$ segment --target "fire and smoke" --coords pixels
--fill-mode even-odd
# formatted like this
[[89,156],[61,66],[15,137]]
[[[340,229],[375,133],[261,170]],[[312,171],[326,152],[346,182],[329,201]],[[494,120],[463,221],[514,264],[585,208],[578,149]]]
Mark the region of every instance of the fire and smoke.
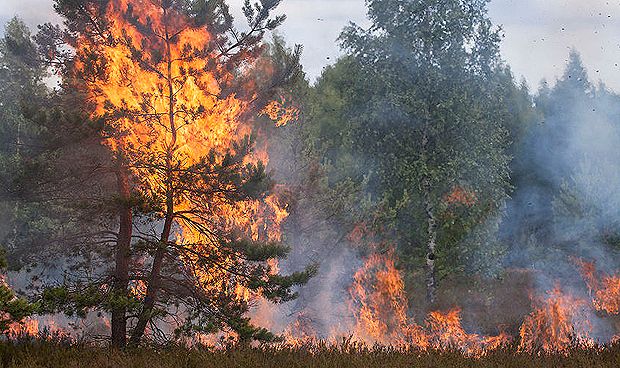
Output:
[[422,326],[417,324],[411,320],[409,308],[402,278],[395,266],[394,253],[390,251],[383,254],[374,254],[368,257],[362,268],[355,273],[353,285],[350,290],[352,299],[351,306],[356,322],[352,335],[364,342],[415,347],[420,350],[433,349],[457,349],[468,355],[474,355],[478,356],[489,350],[493,350],[506,345],[510,342],[510,337],[503,333],[497,336],[485,336],[467,333],[462,326],[460,314],[461,310],[457,307],[446,312],[436,311],[430,312]]
[[573,348],[594,346],[594,342],[590,337],[591,327],[583,312],[587,302],[568,295],[564,295],[558,285],[546,297],[535,303],[535,310],[526,317],[520,329],[520,340],[519,349],[526,352],[567,353]]
[[[216,291],[228,289],[241,300],[248,300],[253,296],[241,285],[229,286],[235,277],[223,265],[234,262],[234,254],[225,254],[219,250],[220,233],[239,233],[254,241],[281,241],[281,223],[289,216],[285,205],[279,198],[280,191],[276,186],[266,198],[243,198],[231,201],[230,196],[240,190],[233,180],[223,184],[218,182],[217,168],[239,161],[240,170],[253,170],[249,165],[263,165],[269,162],[268,152],[256,143],[257,149],[248,149],[250,137],[256,134],[254,121],[246,116],[254,109],[259,92],[257,82],[248,74],[260,67],[271,70],[249,54],[244,61],[244,67],[237,70],[227,67],[222,59],[220,48],[210,46],[218,42],[206,27],[194,27],[190,20],[173,7],[157,2],[135,2],[128,0],[109,1],[105,13],[108,20],[105,38],[93,41],[91,36],[77,39],[76,77],[88,92],[89,99],[95,106],[93,116],[105,118],[109,134],[104,142],[114,154],[117,162],[127,167],[136,188],[143,195],[156,201],[166,198],[160,216],[170,223],[165,241],[174,237],[180,248],[186,271],[202,288]],[[255,111],[274,120],[276,126],[284,126],[296,117],[296,109],[288,106],[282,101],[273,101],[260,111]],[[207,271],[199,259],[208,254],[218,254],[222,261]],[[196,189],[184,189],[181,183],[174,184],[182,175],[193,176]],[[212,172],[195,175],[196,168],[207,163],[213,167]],[[223,91],[234,84],[237,92]]]
[[[517,341],[519,351],[532,354],[569,354],[573,349],[596,348],[603,342],[594,338],[594,312],[603,310],[610,314],[617,314],[614,305],[618,303],[618,295],[614,286],[617,282],[616,278],[604,275],[601,281],[595,278],[593,264],[578,259],[584,278],[595,297],[591,300],[565,293],[559,285],[543,295],[532,294],[532,312],[524,317],[517,336],[512,336],[498,328],[499,334],[495,336],[486,336],[466,331],[461,322],[461,310],[458,306],[446,311],[433,311],[428,314],[423,324],[418,324],[413,320],[401,275],[395,265],[395,255],[391,250],[381,254],[376,253],[369,256],[353,276],[353,282],[349,289],[350,299],[347,303],[353,320],[348,330],[333,332],[327,340],[335,343],[348,332],[352,338],[363,343],[413,348],[423,351],[430,349],[456,349],[469,356],[479,357],[490,351],[509,346]],[[292,322],[286,329],[284,335],[287,343],[294,346],[317,340],[318,335],[310,320],[301,314],[298,319]],[[615,337],[608,341],[616,341]]]
[[[184,170],[210,155],[220,164],[235,145],[255,132],[253,122],[245,115],[256,97],[255,84],[248,81],[244,95],[223,93],[222,88],[236,76],[218,64],[214,54],[197,55],[204,52],[203,46],[214,38],[207,30],[183,26],[184,18],[167,14],[150,2],[141,2],[139,7],[130,6],[130,0],[113,0],[108,7],[110,37],[118,42],[92,44],[86,39],[78,39],[76,71],[81,74],[105,68],[105,78],[83,82],[95,107],[94,116],[105,116],[110,121],[112,134],[104,140],[109,149],[131,161],[130,169],[142,191],[153,198],[165,196],[170,184],[152,168],[166,166],[165,160],[174,157],[175,170]],[[382,243],[370,246],[370,254],[360,259],[357,253],[341,250],[330,262],[339,264],[344,272],[329,274],[337,268],[333,264],[324,270],[324,276],[331,281],[338,276],[349,281],[345,292],[323,304],[323,300],[309,302],[324,308],[335,307],[341,315],[333,317],[323,310],[310,313],[298,308],[292,314],[287,307],[272,305],[240,286],[233,288],[236,298],[256,303],[251,317],[257,324],[281,332],[287,345],[298,346],[324,340],[334,344],[347,335],[361,343],[408,347],[423,351],[431,349],[456,349],[466,355],[478,357],[516,342],[520,351],[528,353],[567,353],[574,347],[592,347],[600,342],[595,337],[594,311],[617,316],[620,312],[620,274],[598,273],[593,262],[575,260],[590,293],[590,300],[575,294],[571,288],[558,285],[549,291],[532,290],[532,310],[524,314],[517,336],[512,336],[498,326],[495,334],[483,334],[463,322],[463,312],[468,306],[453,305],[443,310],[420,311],[426,316],[417,321],[405,280],[398,267],[398,255],[391,245]],[[284,239],[282,228],[290,214],[283,193],[288,189],[277,185],[270,195],[260,200],[244,200],[232,203],[215,194],[206,205],[211,212],[209,218],[192,218],[193,199],[188,195],[177,198],[176,211],[187,212],[187,221],[179,220],[176,235],[185,246],[196,246],[198,251],[210,251],[210,240],[195,230],[194,223],[210,222],[224,229],[240,229],[253,240],[279,241]],[[266,104],[257,114],[267,116],[279,127],[294,123],[301,116],[298,110],[282,97]],[[45,321],[30,319],[9,329],[8,338],[39,334],[46,329],[56,335],[69,336],[53,319]],[[141,23],[157,27],[168,25],[181,29],[163,57],[148,50],[164,50],[160,38],[147,36],[135,25]],[[475,192],[455,185],[443,198],[446,205],[472,207],[478,200]],[[606,171],[583,166],[576,180],[577,190],[600,205],[602,197],[587,191],[607,180],[605,176],[596,183],[583,179],[593,171],[600,175]],[[228,275],[215,268],[197,276],[197,282],[215,289],[224,288]],[[358,245],[373,237],[363,223],[353,229],[342,244]],[[243,156],[244,164],[271,163],[267,148]],[[335,294],[325,289],[336,284],[330,281],[321,286],[317,299],[329,299]],[[144,295],[147,288],[142,281],[131,284],[131,293],[137,296]],[[273,260],[267,265],[273,274],[286,267]],[[603,216],[614,217],[609,205],[601,205]],[[200,343],[214,342],[220,337],[199,336]],[[599,127],[604,133],[609,127],[602,122]],[[590,154],[597,156],[607,153],[596,150]],[[104,59],[92,59],[91,55],[103,55]],[[325,314],[319,324],[316,314]],[[168,29],[160,29],[158,33],[167,34]],[[618,194],[610,189],[609,198]],[[345,254],[353,259],[345,262]],[[188,265],[195,260],[184,259]]]
[[575,262],[580,268],[583,277],[587,284],[590,293],[592,297],[592,303],[597,310],[605,312],[611,315],[616,315],[620,313],[620,275],[617,274],[613,275],[602,274],[599,278],[595,263],[586,261],[581,259],[576,259]]

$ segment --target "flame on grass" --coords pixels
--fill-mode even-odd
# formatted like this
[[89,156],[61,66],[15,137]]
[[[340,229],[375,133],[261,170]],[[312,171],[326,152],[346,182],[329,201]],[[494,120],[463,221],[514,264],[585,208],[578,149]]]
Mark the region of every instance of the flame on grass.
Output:
[[611,315],[616,315],[620,314],[620,274],[611,275],[603,273],[599,273],[594,262],[590,262],[580,259],[574,259],[575,263],[579,266],[582,275],[587,285],[592,298],[592,303],[596,310],[605,312]]
[[591,326],[585,315],[586,301],[563,293],[559,284],[543,298],[534,298],[535,310],[526,317],[520,329],[520,341],[519,350],[530,353],[555,353],[568,354],[572,348],[594,346],[594,341],[590,338]]
[[364,342],[372,344],[377,343],[384,345],[409,346],[420,350],[435,349],[439,350],[456,349],[469,356],[482,356],[487,352],[504,346],[510,342],[510,337],[504,333],[494,336],[484,336],[466,332],[461,323],[461,310],[457,307],[446,312],[434,311],[429,313],[423,325],[416,324],[409,316],[409,307],[404,288],[404,282],[395,264],[395,253],[391,250],[382,254],[375,253],[369,256],[362,267],[354,276],[354,281],[350,291],[352,301],[351,306],[356,322],[353,335]]
[[6,335],[9,339],[14,340],[25,338],[43,338],[49,340],[57,339],[68,340],[74,340],[74,338],[70,332],[59,325],[53,317],[37,318],[29,317],[20,322],[15,322],[10,325],[6,333]]

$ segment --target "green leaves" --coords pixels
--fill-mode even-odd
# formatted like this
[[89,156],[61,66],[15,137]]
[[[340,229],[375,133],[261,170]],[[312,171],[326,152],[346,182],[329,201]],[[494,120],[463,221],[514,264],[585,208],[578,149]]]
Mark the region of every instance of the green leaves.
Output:
[[[493,238],[493,227],[484,224],[497,216],[508,191],[509,162],[507,133],[504,126],[511,115],[504,112],[508,107],[496,85],[498,77],[504,72],[498,53],[499,32],[489,21],[486,12],[486,1],[470,0],[435,1],[431,0],[372,0],[367,2],[371,24],[367,30],[353,24],[345,29],[339,38],[348,55],[323,73],[316,86],[318,97],[313,123],[322,130],[317,133],[318,145],[325,145],[333,164],[350,156],[355,163],[350,166],[337,166],[332,176],[367,177],[365,189],[382,218],[381,222],[394,229],[402,258],[410,261],[404,267],[413,269],[423,262],[425,252],[419,248],[425,241],[428,226],[423,199],[428,196],[437,210],[440,257],[438,261],[448,272],[463,270],[465,255],[485,243],[471,235],[484,228],[489,239]],[[473,206],[456,209],[442,206],[444,198],[458,185],[475,191],[478,200]]]
[[16,297],[14,292],[6,285],[3,283],[0,287],[0,312],[2,313],[2,317],[0,317],[0,332],[6,332],[6,331],[11,323],[19,322],[31,315],[38,309],[36,304],[32,304],[24,299]]
[[302,271],[293,273],[289,275],[284,276],[277,274],[270,274],[268,277],[268,281],[261,285],[261,289],[264,296],[271,301],[278,303],[281,303],[295,299],[297,297],[297,293],[293,293],[291,289],[296,286],[300,286],[308,282],[318,272],[319,264],[311,264]]
[[69,316],[77,316],[84,318],[91,309],[98,306],[105,298],[101,290],[94,286],[87,286],[78,290],[71,290],[66,286],[50,287],[45,289],[41,295],[40,306],[40,312],[43,314],[62,312]]
[[277,242],[257,242],[247,239],[243,239],[234,242],[229,245],[232,250],[241,253],[243,258],[252,262],[264,262],[270,259],[276,259],[285,258],[288,254],[291,248],[289,247]]

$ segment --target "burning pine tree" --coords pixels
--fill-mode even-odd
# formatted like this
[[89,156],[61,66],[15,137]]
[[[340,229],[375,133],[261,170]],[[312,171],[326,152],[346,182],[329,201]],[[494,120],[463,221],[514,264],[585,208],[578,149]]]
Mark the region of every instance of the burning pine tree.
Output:
[[114,246],[113,265],[108,273],[47,291],[46,299],[54,305],[82,311],[95,309],[111,312],[112,344],[123,347],[129,334],[130,344],[138,345],[148,331],[155,336],[169,336],[173,325],[177,334],[230,332],[242,340],[271,338],[269,331],[253,327],[245,314],[254,298],[262,297],[279,303],[294,298],[291,287],[305,282],[312,273],[311,269],[288,276],[280,276],[268,260],[284,257],[289,249],[281,244],[280,226],[287,214],[277,189],[264,170],[268,154],[257,149],[258,115],[279,119],[275,125],[287,123],[294,113],[277,100],[278,89],[298,76],[299,49],[287,54],[284,60],[272,60],[262,39],[266,31],[273,29],[284,20],[284,16],[270,17],[279,1],[263,1],[252,6],[246,1],[244,12],[251,29],[246,32],[237,32],[224,1],[176,1],[144,0],[76,1],[57,0],[55,9],[66,18],[69,40],[76,53],[67,72],[65,88],[82,91],[86,98],[91,117],[101,122],[102,144],[110,151],[109,170],[116,179],[115,195],[117,226],[112,239],[100,241],[105,247]]

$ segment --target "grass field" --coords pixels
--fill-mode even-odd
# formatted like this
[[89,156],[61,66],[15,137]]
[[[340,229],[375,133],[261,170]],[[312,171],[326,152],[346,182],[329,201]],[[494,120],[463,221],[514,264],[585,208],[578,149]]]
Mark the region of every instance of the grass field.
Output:
[[253,348],[218,351],[179,348],[153,349],[141,349],[124,352],[116,351],[101,347],[69,345],[33,341],[24,343],[0,343],[1,367],[98,368],[177,368],[181,367],[214,368],[270,367],[277,368],[312,367],[340,368],[353,367],[365,368],[384,367],[512,367],[516,368],[565,367],[620,367],[620,344],[600,351],[594,350],[575,350],[568,357],[561,355],[539,356],[517,353],[512,349],[494,352],[482,358],[467,358],[456,352],[432,352],[426,353],[397,351],[393,349],[379,348],[360,348],[355,346],[298,348],[294,349],[259,349]]

